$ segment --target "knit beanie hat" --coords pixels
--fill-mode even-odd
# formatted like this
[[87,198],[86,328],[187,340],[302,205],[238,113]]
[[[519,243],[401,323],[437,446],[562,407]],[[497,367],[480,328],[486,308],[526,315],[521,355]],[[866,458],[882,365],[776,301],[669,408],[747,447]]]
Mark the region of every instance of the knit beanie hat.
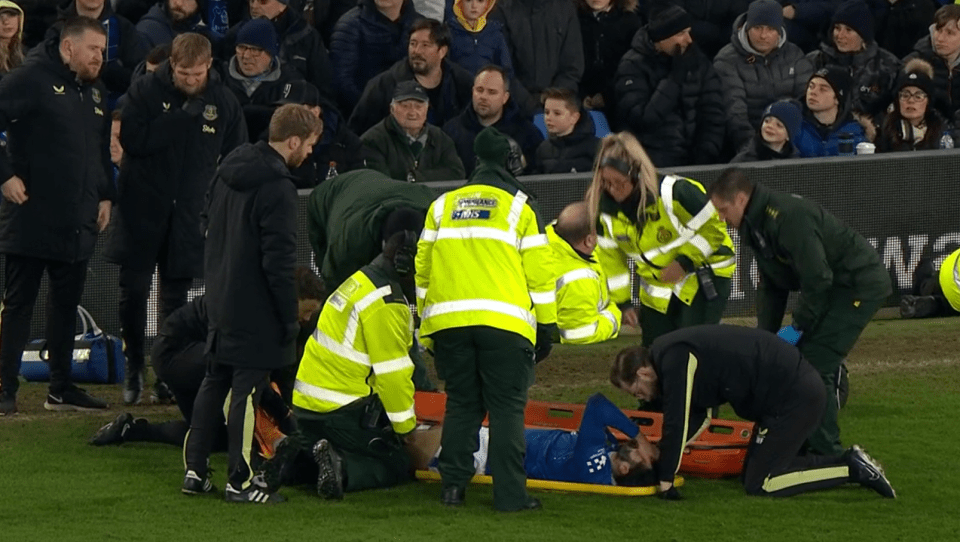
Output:
[[934,95],[933,68],[927,61],[919,58],[909,60],[897,79],[896,90],[897,93],[910,86],[917,87],[929,96]]
[[238,34],[236,42],[239,45],[245,45],[262,49],[268,53],[273,57],[277,56],[279,49],[277,33],[272,22],[263,18],[257,18],[244,23]]
[[848,0],[837,7],[831,22],[831,27],[837,24],[843,24],[851,28],[858,33],[861,38],[866,44],[874,41],[874,20],[869,8],[862,0]]
[[481,131],[476,137],[474,143],[474,151],[478,160],[492,163],[504,168],[511,149],[509,138],[494,127],[490,126]]
[[424,228],[425,216],[424,211],[408,207],[402,206],[394,209],[385,216],[381,225],[381,239],[385,241],[391,238],[395,233],[405,231],[411,231],[419,235]]
[[693,18],[682,8],[672,4],[659,11],[652,14],[647,29],[648,35],[653,42],[657,42],[668,38],[692,26]]
[[745,28],[748,30],[753,27],[763,25],[776,29],[783,35],[783,23],[782,6],[774,0],[755,0],[749,5],[746,17]]
[[817,78],[823,78],[831,87],[836,95],[841,108],[850,94],[853,82],[851,75],[847,70],[839,67],[831,66],[827,66],[817,71],[811,76],[810,80]]
[[762,115],[762,119],[771,116],[780,121],[786,129],[790,140],[794,141],[800,130],[802,117],[800,108],[793,100],[782,100],[770,104],[764,111]]

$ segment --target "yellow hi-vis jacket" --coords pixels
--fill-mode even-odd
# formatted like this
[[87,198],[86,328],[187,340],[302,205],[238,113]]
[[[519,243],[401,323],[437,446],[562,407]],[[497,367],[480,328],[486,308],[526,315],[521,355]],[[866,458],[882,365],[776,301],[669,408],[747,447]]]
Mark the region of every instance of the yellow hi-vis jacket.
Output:
[[[635,261],[635,270],[640,282],[639,296],[641,304],[666,314],[672,295],[687,305],[691,304],[699,288],[695,270],[708,263],[717,277],[731,278],[734,272],[736,261],[732,242],[714,207],[707,197],[702,185],[690,179],[669,175],[662,177],[660,187],[660,198],[646,207],[644,211],[646,220],[641,231],[637,231],[636,216],[629,216],[607,195],[602,199],[599,219],[598,256],[607,274],[612,301],[618,304],[630,301],[629,260]],[[663,282],[659,279],[661,270],[677,260],[687,274],[676,284]]]
[[556,259],[555,267],[556,275],[557,323],[562,344],[592,344],[618,337],[621,321],[621,311],[616,305],[610,303],[606,276],[602,267],[595,257],[591,260],[585,259],[574,250],[572,246],[555,232],[552,224],[547,229],[547,234]]
[[416,257],[417,308],[421,316],[420,335],[422,339],[444,329],[471,326],[487,326],[519,334],[536,344],[536,325],[556,323],[555,282],[552,250],[536,212],[516,181],[488,167],[483,171],[477,170],[469,183],[436,199],[428,210]]
[[293,395],[293,404],[300,408],[319,413],[331,412],[374,393],[378,394],[396,434],[408,433],[415,428],[413,365],[409,352],[413,342],[413,321],[407,301],[397,285],[376,269],[376,261],[352,275],[328,298],[321,312],[317,328],[307,342],[297,375]]
[[945,297],[953,309],[960,312],[960,248],[949,255],[942,263],[939,274],[939,281]]

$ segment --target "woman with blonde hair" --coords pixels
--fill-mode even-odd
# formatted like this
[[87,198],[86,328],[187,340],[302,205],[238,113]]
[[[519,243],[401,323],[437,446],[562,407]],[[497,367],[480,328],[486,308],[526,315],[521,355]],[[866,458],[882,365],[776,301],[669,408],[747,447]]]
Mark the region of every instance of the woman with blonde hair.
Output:
[[629,260],[633,259],[639,284],[640,318],[643,345],[648,346],[659,336],[684,327],[719,322],[728,299],[736,260],[731,240],[701,184],[691,179],[659,173],[636,138],[626,131],[603,138],[594,167],[594,175],[586,199],[598,230],[598,256],[607,274],[611,299],[623,308],[624,324],[637,325],[638,317],[633,306],[623,307],[631,302]]
[[9,0],[0,0],[0,79],[4,75],[22,64],[24,60],[24,50],[22,42],[24,19],[23,10],[15,3]]

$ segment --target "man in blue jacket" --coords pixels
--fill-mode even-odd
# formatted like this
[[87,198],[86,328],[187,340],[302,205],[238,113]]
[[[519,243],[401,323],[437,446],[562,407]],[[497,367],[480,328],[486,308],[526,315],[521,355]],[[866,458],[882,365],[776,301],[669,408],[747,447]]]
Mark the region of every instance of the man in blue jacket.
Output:
[[[854,118],[850,111],[851,77],[845,69],[829,66],[815,72],[808,82],[803,111],[803,119],[800,132],[795,144],[801,157],[837,156],[841,154],[853,154],[856,146],[859,142],[866,141],[866,136],[862,127]],[[840,139],[844,139],[845,148],[841,148]]]

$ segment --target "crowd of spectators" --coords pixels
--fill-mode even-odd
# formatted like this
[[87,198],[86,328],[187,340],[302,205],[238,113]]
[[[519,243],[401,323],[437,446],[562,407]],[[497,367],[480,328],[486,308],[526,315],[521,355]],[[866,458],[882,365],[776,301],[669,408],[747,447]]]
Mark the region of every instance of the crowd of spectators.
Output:
[[[525,173],[566,173],[590,170],[597,139],[607,129],[632,132],[659,167],[855,153],[857,143],[872,142],[878,152],[952,148],[960,115],[960,85],[951,84],[960,64],[960,5],[939,5],[945,0],[700,0],[284,0],[62,0],[0,0],[0,76],[29,61],[32,52],[57,39],[64,20],[81,14],[102,21],[109,37],[101,76],[111,108],[121,106],[133,81],[168,62],[169,44],[176,35],[194,31],[210,40],[214,54],[213,72],[241,105],[250,141],[263,139],[270,114],[281,103],[306,103],[324,120],[325,131],[311,159],[296,172],[299,186],[308,188],[337,173],[365,166],[411,181],[455,179],[473,171],[472,139],[484,127],[494,125],[522,148]],[[458,165],[446,155],[440,163],[424,163],[454,147]]]

